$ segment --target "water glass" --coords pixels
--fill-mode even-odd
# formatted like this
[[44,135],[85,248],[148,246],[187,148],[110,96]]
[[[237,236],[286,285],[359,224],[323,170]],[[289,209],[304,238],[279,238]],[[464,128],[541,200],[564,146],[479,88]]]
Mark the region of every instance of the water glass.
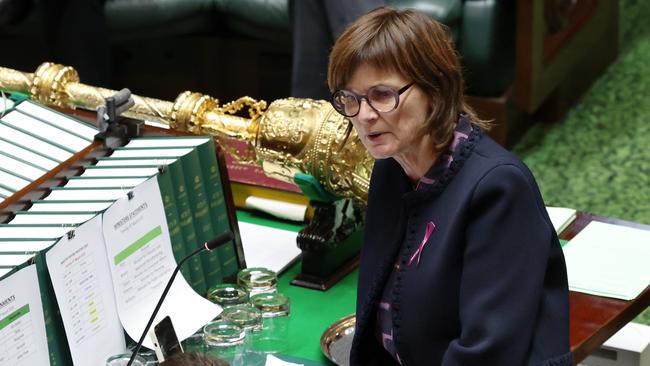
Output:
[[260,267],[254,267],[252,268],[248,268],[240,271],[237,276],[237,280],[238,284],[244,287],[248,292],[250,297],[259,293],[272,293],[277,291],[277,273],[269,269]]
[[268,353],[281,353],[286,350],[288,342],[289,315],[290,313],[290,302],[288,297],[281,293],[265,293],[254,295],[251,299],[251,304],[261,312],[262,316],[262,326],[261,330],[253,335],[252,348],[258,351]]
[[224,308],[234,305],[248,304],[249,298],[247,290],[242,286],[235,284],[220,284],[211,288],[208,293],[208,299]]

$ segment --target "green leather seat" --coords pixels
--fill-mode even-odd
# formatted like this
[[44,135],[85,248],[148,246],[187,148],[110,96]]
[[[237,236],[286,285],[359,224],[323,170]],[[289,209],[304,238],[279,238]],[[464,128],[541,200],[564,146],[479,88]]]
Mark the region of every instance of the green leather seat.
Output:
[[213,0],[157,0],[153,1],[141,0],[107,0],[104,9],[108,27],[114,40],[162,37],[212,31],[219,22],[216,14]]
[[[290,52],[291,29],[288,11],[288,0],[107,0],[104,8],[105,16],[112,42],[183,36],[192,34],[217,35],[222,38],[239,37],[270,42],[284,46],[285,52]],[[416,9],[445,24],[451,29],[464,65],[469,94],[481,96],[500,96],[512,82],[514,65],[515,31],[514,1],[504,0],[389,0],[388,5],[398,8],[411,8]],[[32,14],[29,19],[16,26],[0,29],[0,33],[24,36],[40,28],[34,26],[40,14]]]
[[[388,0],[387,5],[399,8],[410,8],[418,10],[449,27],[453,35],[464,65],[469,94],[482,96],[499,96],[512,84],[514,66],[515,32],[515,16],[514,1],[478,0]],[[220,19],[228,30],[236,35],[273,42],[291,43],[291,30],[288,12],[288,0],[214,0],[215,7]]]

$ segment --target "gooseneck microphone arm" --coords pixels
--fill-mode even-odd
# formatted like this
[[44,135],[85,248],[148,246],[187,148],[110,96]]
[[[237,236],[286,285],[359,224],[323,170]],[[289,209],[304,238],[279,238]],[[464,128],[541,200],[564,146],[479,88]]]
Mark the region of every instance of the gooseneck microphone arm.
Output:
[[146,326],[126,366],[131,366],[136,356],[139,351],[146,336],[166,296],[170,289],[173,282],[183,263],[195,255],[203,251],[210,251],[234,239],[233,233],[230,231],[226,231],[226,232],[207,242],[190,253],[180,260],[173,272]]

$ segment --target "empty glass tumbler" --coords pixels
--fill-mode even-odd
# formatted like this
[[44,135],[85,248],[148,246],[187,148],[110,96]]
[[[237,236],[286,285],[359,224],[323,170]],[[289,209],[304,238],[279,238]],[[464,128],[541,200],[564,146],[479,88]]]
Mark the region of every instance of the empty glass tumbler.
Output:
[[262,328],[262,314],[258,309],[249,304],[244,304],[240,305],[236,305],[230,306],[224,309],[221,314],[221,319],[236,325],[243,329],[248,334],[258,331]]
[[207,354],[219,358],[227,360],[232,365],[237,358],[242,354],[246,352],[246,331],[237,325],[225,320],[221,319],[210,322],[204,326],[203,333],[206,348],[205,349]]
[[259,293],[272,293],[277,291],[277,273],[269,269],[260,267],[254,267],[252,268],[248,268],[240,271],[237,276],[237,280],[238,284],[244,287],[248,292],[250,297]]
[[246,304],[249,300],[247,289],[242,286],[235,284],[220,284],[211,288],[208,293],[208,299],[214,303],[218,304],[223,308],[234,305]]
[[286,351],[288,343],[289,316],[290,314],[290,302],[288,297],[281,293],[264,293],[255,295],[251,297],[251,304],[258,309],[259,309],[262,315],[262,326],[261,330],[253,334],[252,345],[251,347],[257,351],[268,353],[281,353]]

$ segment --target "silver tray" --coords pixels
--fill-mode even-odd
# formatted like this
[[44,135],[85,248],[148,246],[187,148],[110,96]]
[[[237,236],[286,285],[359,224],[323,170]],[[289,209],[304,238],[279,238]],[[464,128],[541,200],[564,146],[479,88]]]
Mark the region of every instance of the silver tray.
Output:
[[352,314],[338,320],[326,329],[321,336],[320,341],[321,350],[328,359],[337,365],[342,366],[349,366],[349,355],[354,334],[356,319],[355,315]]

